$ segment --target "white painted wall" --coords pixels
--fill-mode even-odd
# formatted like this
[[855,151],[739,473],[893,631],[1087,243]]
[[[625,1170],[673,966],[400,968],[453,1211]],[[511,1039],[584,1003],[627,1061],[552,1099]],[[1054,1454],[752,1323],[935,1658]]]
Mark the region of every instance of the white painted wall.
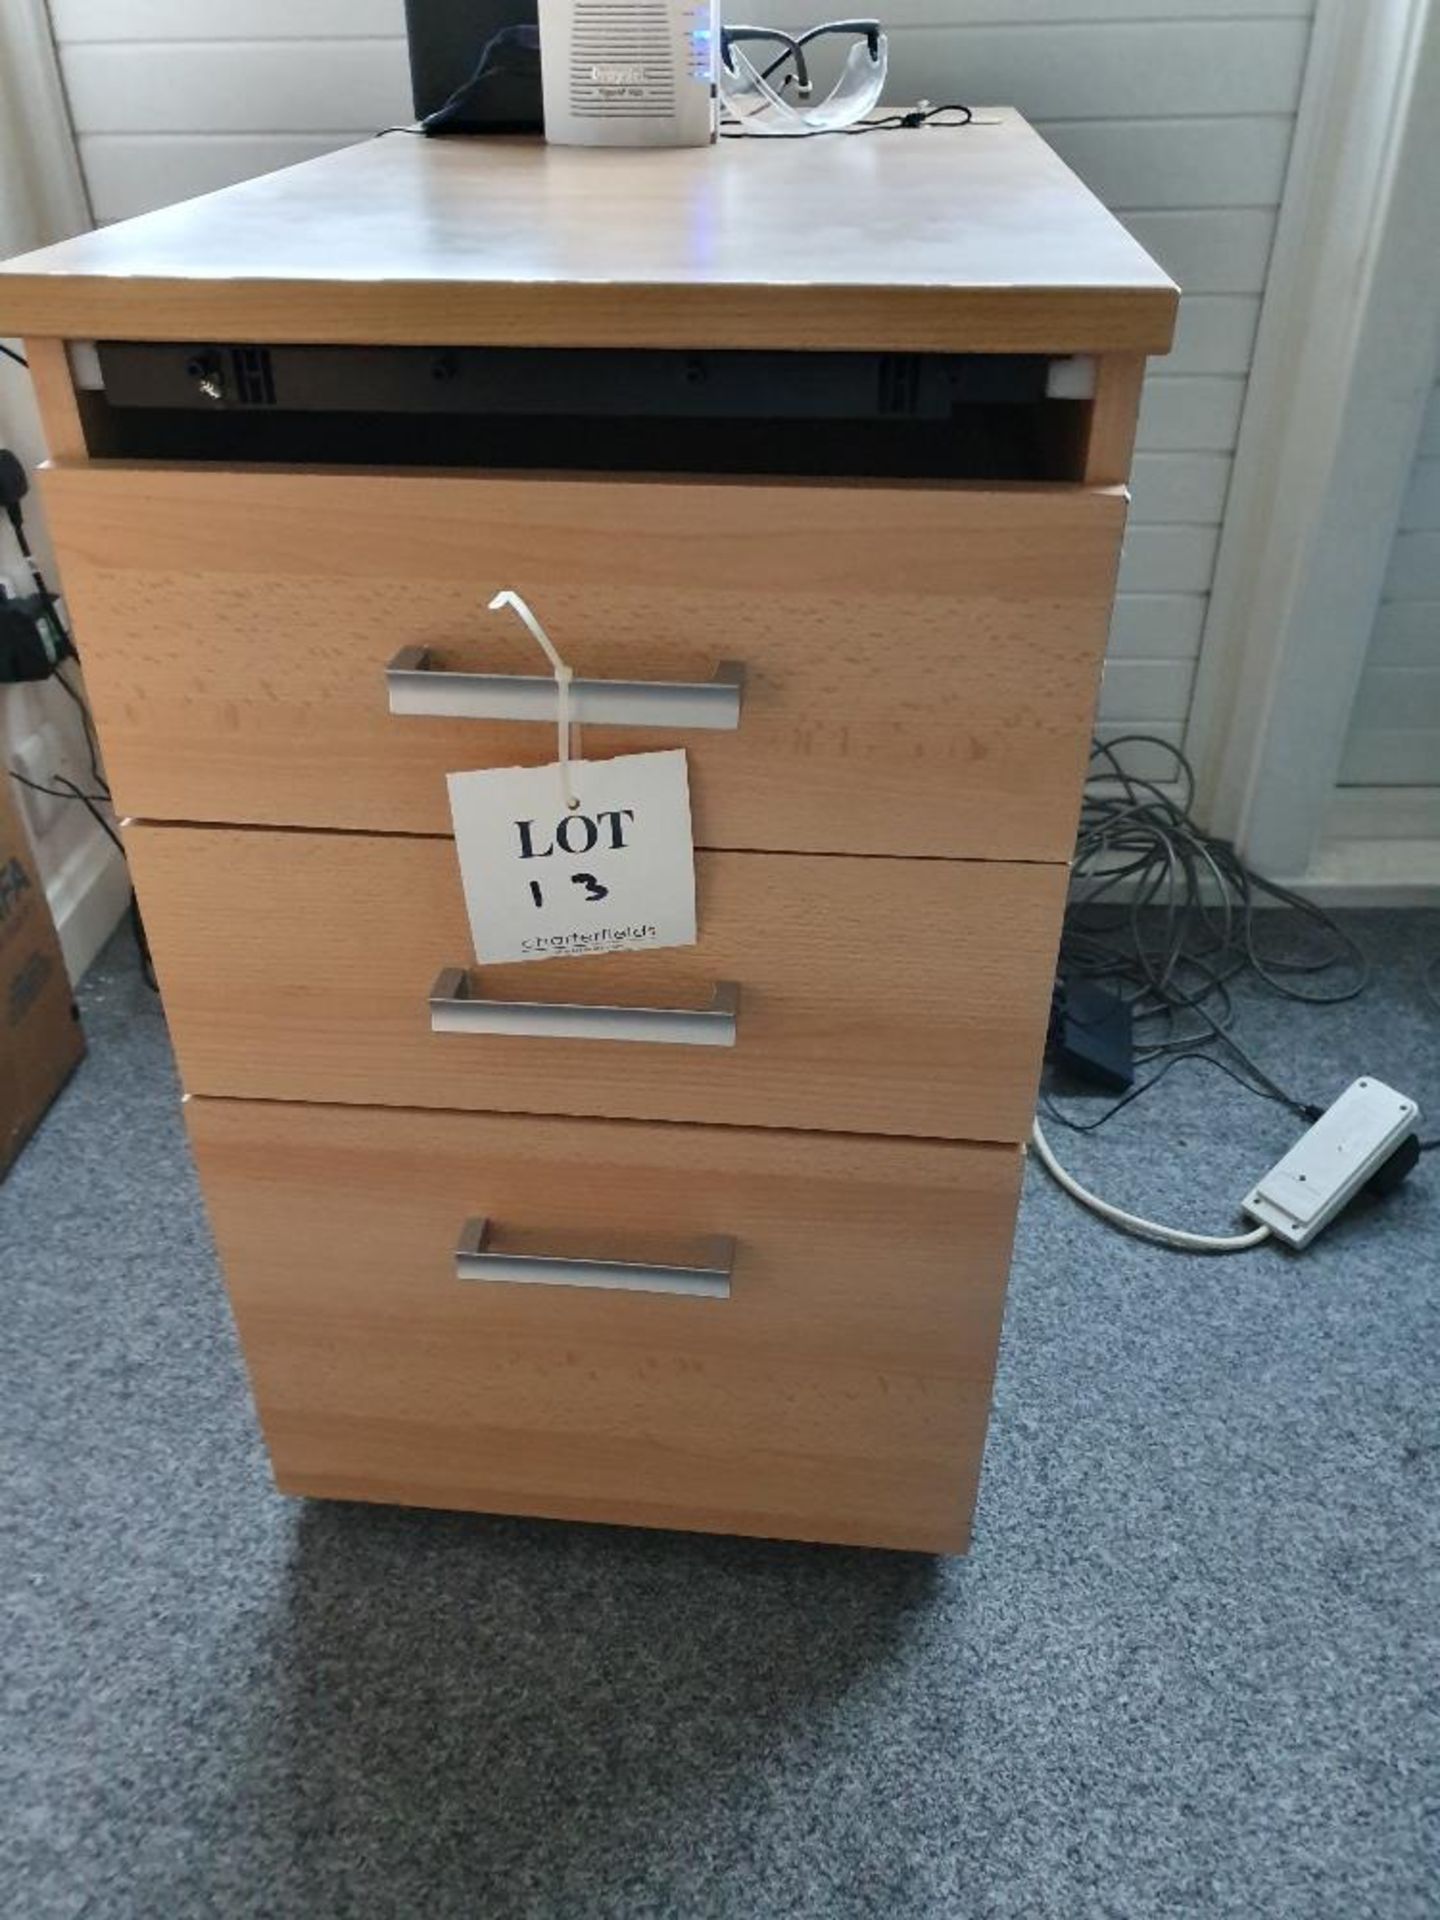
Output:
[[[1145,393],[1132,522],[1101,710],[1109,732],[1143,728],[1179,742],[1188,710],[1214,559],[1309,39],[1313,0],[891,0],[891,97],[1016,103],[1181,283],[1186,292],[1176,352],[1155,368]],[[99,219],[114,220],[331,149],[411,116],[401,0],[50,0],[86,177]],[[809,0],[758,0],[745,15],[793,26],[834,12]]]
[[[29,11],[28,0],[0,1],[0,257],[62,238],[90,223],[63,120],[63,105],[44,28],[43,7]],[[36,858],[73,980],[80,977],[124,910],[130,892],[122,861],[83,807],[74,801],[61,803],[45,833],[34,836]],[[38,737],[49,744],[42,772],[84,783],[90,780],[87,748],[74,706],[53,683],[0,687],[0,779],[24,745]],[[0,355],[0,444],[16,453],[32,476],[45,452],[28,376],[11,361]],[[0,518],[0,571],[13,591],[29,591],[29,581],[7,520]],[[33,491],[26,503],[26,529],[53,587],[58,576],[38,500]],[[24,813],[28,801],[13,787]]]
[[1393,547],[1384,590],[1352,718],[1340,778],[1341,787],[1440,788],[1440,386],[1432,392],[1426,423]]

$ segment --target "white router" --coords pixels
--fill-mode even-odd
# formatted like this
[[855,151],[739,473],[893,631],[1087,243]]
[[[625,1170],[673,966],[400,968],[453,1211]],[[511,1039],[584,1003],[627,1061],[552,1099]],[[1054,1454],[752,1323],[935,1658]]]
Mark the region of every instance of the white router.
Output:
[[719,32],[719,0],[538,0],[546,139],[557,144],[626,147],[694,146],[710,144],[716,138],[716,63]]

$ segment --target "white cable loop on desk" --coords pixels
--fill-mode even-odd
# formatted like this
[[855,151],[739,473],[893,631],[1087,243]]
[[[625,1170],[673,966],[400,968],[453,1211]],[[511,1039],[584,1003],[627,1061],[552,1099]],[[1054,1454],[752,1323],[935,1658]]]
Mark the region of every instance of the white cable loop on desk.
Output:
[[1221,1254],[1250,1250],[1271,1238],[1270,1228],[1262,1225],[1245,1234],[1229,1236],[1209,1236],[1169,1227],[1130,1213],[1098,1197],[1086,1188],[1059,1164],[1037,1119],[1032,1124],[1032,1142],[1039,1159],[1053,1179],[1079,1203],[1122,1231],[1180,1250]]

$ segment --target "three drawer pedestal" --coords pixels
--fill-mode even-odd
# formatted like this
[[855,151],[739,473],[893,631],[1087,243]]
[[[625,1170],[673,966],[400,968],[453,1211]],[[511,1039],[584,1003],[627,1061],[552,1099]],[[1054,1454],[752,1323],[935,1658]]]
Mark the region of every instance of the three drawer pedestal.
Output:
[[[1174,289],[1013,114],[986,129],[738,153],[589,156],[517,144],[379,143],[196,203],[231,226],[220,240],[184,207],[0,270],[0,325],[26,326],[54,455],[42,487],[187,1096],[186,1116],[278,1485],[291,1493],[948,1551],[967,1543],[987,1419],[1013,1225],[1119,553],[1143,354],[1168,342]],[[903,413],[907,355],[1026,355],[1040,382],[1024,407],[955,410],[953,443],[903,418],[853,443],[831,432],[795,471],[796,425],[750,436],[764,470],[720,473],[714,423],[675,439],[689,470],[646,474],[570,431],[579,466],[500,471],[460,420],[370,421],[381,459],[362,465],[366,431],[319,411],[269,420],[124,411],[86,382],[73,341],[196,339],[263,369],[266,344],[872,354]],[[699,943],[663,951],[475,967],[449,820],[447,773],[552,760],[555,716],[532,643],[486,604],[503,587],[531,602],[585,687],[584,755],[686,749],[696,842]],[[834,214],[797,258],[772,219],[775,193]],[[549,242],[555,305],[537,305],[525,237]],[[595,245],[634,277],[589,278]],[[519,718],[496,715],[495,675],[511,681]],[[845,248],[866,233],[864,276]]]

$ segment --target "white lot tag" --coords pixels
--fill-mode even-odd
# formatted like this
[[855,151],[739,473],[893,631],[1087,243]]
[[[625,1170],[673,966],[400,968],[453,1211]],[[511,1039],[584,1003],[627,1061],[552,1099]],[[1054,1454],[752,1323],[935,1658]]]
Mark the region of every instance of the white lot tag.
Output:
[[693,844],[686,752],[676,749],[569,763],[576,808],[567,810],[559,764],[449,774],[449,794],[464,891],[477,957],[481,963],[537,960],[561,956],[692,945],[697,939]]

